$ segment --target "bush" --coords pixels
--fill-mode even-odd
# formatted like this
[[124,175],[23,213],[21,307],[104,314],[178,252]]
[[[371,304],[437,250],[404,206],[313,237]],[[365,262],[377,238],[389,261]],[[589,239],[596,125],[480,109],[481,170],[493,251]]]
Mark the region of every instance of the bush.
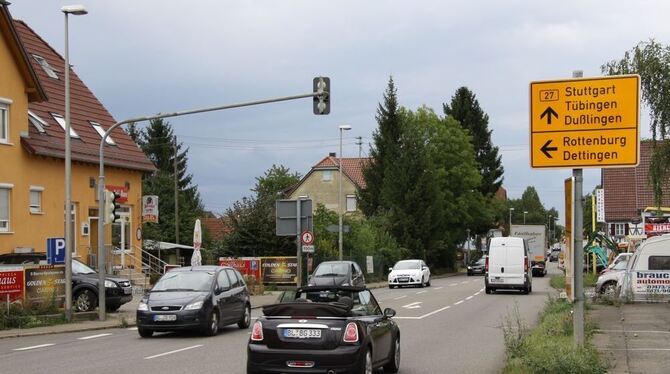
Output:
[[[506,373],[572,373],[576,374],[587,373],[597,374],[606,372],[605,366],[601,361],[595,348],[587,341],[584,347],[578,349],[574,347],[572,322],[572,305],[564,300],[550,298],[541,316],[541,320],[538,326],[527,334],[519,334],[521,342],[514,340],[508,341],[508,327],[503,327],[508,358]],[[512,326],[522,326],[518,316],[518,309],[516,314],[511,316]],[[587,323],[585,330],[586,336],[590,337],[595,327],[592,323]]]

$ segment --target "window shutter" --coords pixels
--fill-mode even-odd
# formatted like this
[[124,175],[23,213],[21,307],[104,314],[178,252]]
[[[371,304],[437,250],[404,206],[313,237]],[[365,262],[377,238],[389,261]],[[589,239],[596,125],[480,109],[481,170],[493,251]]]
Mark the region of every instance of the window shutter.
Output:
[[624,233],[626,236],[629,235],[629,225],[627,222],[624,227]]
[[611,225],[610,223],[610,234],[613,238],[615,235],[615,228],[616,224],[612,223]]

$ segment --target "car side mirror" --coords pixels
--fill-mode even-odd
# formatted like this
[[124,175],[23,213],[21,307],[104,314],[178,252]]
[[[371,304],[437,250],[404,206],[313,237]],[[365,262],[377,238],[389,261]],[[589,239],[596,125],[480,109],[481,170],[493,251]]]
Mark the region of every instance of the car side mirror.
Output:
[[388,268],[389,272],[390,272],[394,269],[391,267]]
[[426,266],[422,266],[422,270],[426,270],[428,268]]
[[385,308],[383,312],[384,317],[387,318],[391,318],[395,316],[396,315],[396,311],[394,309],[390,308]]
[[218,295],[224,292],[229,290],[230,288],[231,287],[221,286],[217,286],[215,289],[215,294]]

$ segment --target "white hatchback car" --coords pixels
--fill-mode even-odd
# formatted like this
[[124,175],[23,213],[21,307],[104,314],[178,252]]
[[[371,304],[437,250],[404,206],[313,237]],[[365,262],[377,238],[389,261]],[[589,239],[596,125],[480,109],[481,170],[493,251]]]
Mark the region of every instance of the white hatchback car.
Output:
[[410,260],[405,260],[399,261],[391,268],[389,268],[388,283],[389,288],[392,288],[404,285],[418,285],[419,287],[430,286],[430,270],[423,260],[414,259]]

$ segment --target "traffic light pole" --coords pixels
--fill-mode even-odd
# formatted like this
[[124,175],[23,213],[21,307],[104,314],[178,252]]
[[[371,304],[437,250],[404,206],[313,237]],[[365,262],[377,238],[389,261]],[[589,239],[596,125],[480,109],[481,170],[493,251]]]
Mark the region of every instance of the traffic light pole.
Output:
[[323,87],[319,87],[319,89],[313,92],[305,94],[275,98],[241,103],[211,107],[201,108],[176,112],[166,113],[160,113],[155,115],[133,118],[118,122],[111,126],[104,134],[101,139],[99,149],[98,206],[98,250],[99,290],[98,294],[99,318],[103,322],[106,318],[106,300],[104,283],[106,278],[106,253],[104,241],[104,210],[105,186],[104,163],[104,146],[107,138],[115,128],[127,124],[148,121],[156,119],[175,117],[192,114],[203,113],[245,107],[294,100],[304,98],[315,97],[323,100],[329,98],[329,91],[323,89]]

